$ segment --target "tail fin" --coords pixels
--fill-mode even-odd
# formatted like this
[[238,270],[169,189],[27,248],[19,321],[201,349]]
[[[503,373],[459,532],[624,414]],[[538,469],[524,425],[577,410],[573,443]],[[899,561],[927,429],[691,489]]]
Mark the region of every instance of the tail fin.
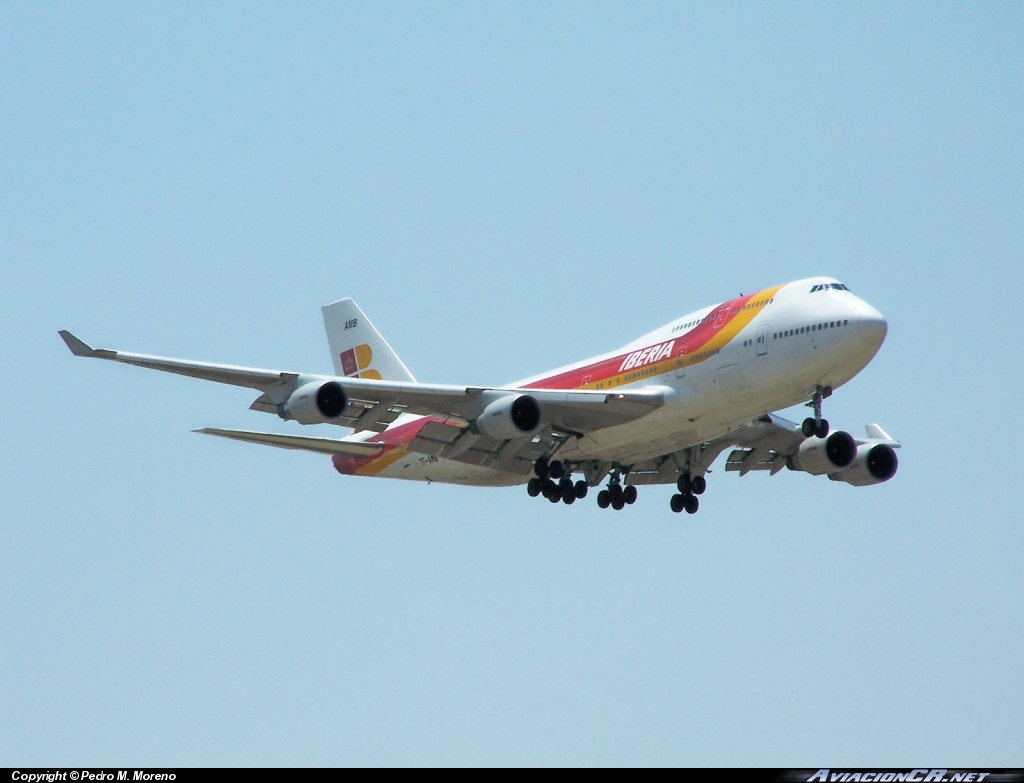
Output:
[[415,378],[351,297],[327,305],[322,308],[324,322],[335,370],[338,376],[354,376],[365,378],[415,382]]

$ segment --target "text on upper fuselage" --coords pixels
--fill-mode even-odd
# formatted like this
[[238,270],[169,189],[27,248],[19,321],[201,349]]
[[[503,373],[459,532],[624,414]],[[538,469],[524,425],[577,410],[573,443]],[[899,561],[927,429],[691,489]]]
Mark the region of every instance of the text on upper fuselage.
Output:
[[642,350],[631,353],[624,359],[618,371],[621,372],[655,363],[671,356],[675,341],[674,339],[667,342],[648,347]]

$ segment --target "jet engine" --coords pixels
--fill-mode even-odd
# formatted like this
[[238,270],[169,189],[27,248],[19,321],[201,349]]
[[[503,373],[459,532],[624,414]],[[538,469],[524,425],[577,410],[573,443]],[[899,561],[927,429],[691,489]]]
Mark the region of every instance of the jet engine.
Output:
[[302,424],[315,424],[333,421],[342,415],[347,405],[347,397],[340,384],[334,381],[315,381],[298,388],[279,408],[279,415],[286,420],[294,420]]
[[501,397],[488,404],[474,422],[475,428],[480,432],[496,440],[505,440],[532,435],[539,428],[541,420],[541,411],[536,399],[531,396],[510,394]]
[[848,467],[853,463],[857,455],[857,445],[852,436],[844,431],[837,431],[825,438],[812,437],[803,441],[794,455],[790,458],[789,467],[795,470],[801,470],[813,475],[830,474]]
[[865,486],[884,482],[890,479],[898,470],[898,461],[895,451],[891,446],[884,443],[867,443],[859,446],[855,458],[850,466],[843,470],[829,475],[829,479],[845,482],[855,486]]

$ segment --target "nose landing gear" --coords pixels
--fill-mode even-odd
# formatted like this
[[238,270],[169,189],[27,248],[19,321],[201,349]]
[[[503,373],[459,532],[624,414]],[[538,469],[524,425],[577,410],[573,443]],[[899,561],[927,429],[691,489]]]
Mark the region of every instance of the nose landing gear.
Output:
[[830,430],[828,421],[822,417],[822,400],[831,395],[832,391],[831,387],[824,387],[818,386],[811,401],[807,403],[807,407],[812,407],[814,411],[814,418],[808,417],[802,422],[801,431],[805,437],[813,437],[824,438],[828,436]]

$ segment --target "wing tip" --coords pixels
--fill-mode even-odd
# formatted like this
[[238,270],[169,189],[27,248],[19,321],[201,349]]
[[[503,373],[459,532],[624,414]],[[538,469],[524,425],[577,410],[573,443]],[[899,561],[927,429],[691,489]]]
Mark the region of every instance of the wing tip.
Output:
[[92,357],[96,355],[97,351],[67,330],[59,330],[58,334],[65,343],[73,355],[81,357]]

